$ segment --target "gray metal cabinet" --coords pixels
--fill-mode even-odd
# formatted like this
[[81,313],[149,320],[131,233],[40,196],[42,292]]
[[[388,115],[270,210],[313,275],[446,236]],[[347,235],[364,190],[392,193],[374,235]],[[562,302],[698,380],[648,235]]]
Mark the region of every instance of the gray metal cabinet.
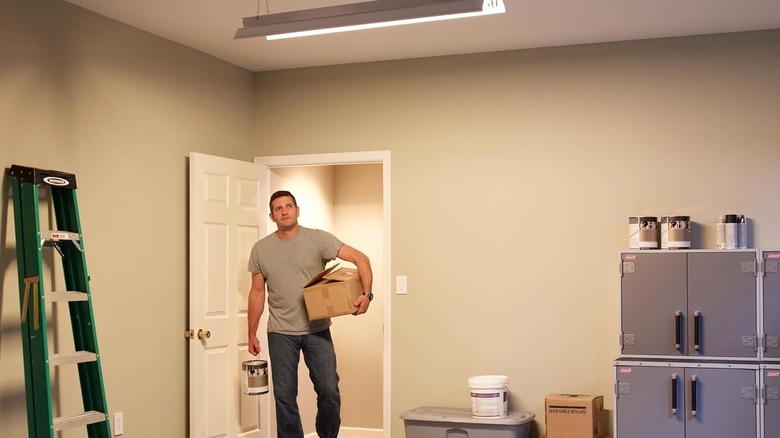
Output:
[[763,422],[761,426],[761,436],[764,438],[780,438],[780,364],[761,364],[761,389],[762,401],[761,410]]
[[638,251],[621,253],[621,347],[623,356],[652,356],[753,359],[758,357],[757,255],[755,251],[692,251]]
[[758,364],[736,363],[670,362],[617,360],[615,364],[616,380],[615,426],[617,438],[670,438],[757,437],[759,428],[758,385]]
[[780,360],[780,250],[763,250],[761,254],[763,268],[762,289],[762,319],[763,323],[762,332],[763,359],[768,360]]

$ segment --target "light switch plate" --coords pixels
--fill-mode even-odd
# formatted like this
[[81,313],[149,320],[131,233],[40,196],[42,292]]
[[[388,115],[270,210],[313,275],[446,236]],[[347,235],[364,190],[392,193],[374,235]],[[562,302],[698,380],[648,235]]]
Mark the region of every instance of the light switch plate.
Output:
[[406,295],[408,293],[407,276],[405,275],[398,275],[396,278],[396,294],[402,295]]

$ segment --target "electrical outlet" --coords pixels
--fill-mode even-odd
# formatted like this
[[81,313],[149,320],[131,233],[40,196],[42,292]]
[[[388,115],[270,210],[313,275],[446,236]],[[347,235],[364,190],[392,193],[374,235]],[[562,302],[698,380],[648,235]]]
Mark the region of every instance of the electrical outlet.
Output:
[[123,435],[123,413],[121,412],[117,412],[115,413],[114,414],[114,436],[118,436]]

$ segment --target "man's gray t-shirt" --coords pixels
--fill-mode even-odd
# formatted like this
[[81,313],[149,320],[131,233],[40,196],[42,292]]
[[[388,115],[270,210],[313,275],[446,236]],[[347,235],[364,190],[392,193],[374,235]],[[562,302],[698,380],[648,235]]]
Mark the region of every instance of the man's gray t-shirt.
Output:
[[249,273],[262,273],[266,281],[269,313],[267,331],[292,335],[316,333],[329,327],[331,323],[330,319],[309,321],[302,293],[302,289],[309,280],[324,269],[327,262],[335,259],[343,243],[330,232],[299,226],[298,232],[293,238],[286,240],[279,239],[275,232],[256,242],[251,251],[248,264]]

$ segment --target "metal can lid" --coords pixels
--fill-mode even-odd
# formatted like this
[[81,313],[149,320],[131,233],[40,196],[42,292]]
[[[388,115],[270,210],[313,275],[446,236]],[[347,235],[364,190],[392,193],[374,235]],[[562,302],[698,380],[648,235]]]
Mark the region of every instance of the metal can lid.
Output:
[[248,360],[250,361],[246,361],[242,362],[242,370],[246,371],[247,370],[253,371],[254,370],[261,368],[266,368],[267,366],[267,361],[263,360]]

